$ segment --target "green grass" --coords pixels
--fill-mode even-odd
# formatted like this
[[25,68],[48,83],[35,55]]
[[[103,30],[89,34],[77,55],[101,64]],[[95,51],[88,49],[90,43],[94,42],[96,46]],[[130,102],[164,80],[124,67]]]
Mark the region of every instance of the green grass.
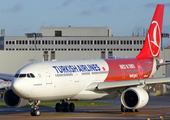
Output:
[[[68,103],[72,103],[71,102],[75,104],[76,107],[86,107],[97,106],[112,105],[114,105],[112,103],[102,102],[97,102],[83,101],[68,101]],[[61,103],[61,101],[51,101],[49,102],[42,102],[40,103],[40,107],[55,107],[56,102],[57,103]],[[6,106],[3,101],[4,100],[0,100],[0,107],[6,107]],[[29,104],[24,107],[31,107]]]

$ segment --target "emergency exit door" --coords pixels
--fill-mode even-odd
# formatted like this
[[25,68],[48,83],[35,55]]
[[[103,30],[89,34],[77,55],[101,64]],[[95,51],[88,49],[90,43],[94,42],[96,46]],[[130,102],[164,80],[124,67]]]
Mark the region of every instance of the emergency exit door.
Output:
[[48,70],[49,69],[43,68],[42,69],[45,76],[46,82],[46,84],[52,84],[52,81],[50,73]]

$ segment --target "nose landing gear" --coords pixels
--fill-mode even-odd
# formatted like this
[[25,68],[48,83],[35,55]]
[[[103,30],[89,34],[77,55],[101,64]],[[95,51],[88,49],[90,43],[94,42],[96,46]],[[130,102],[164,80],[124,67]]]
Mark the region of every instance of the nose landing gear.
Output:
[[32,106],[31,108],[33,108],[30,113],[32,117],[33,116],[40,116],[41,115],[41,111],[37,108],[39,108],[40,101],[35,100],[31,102]]

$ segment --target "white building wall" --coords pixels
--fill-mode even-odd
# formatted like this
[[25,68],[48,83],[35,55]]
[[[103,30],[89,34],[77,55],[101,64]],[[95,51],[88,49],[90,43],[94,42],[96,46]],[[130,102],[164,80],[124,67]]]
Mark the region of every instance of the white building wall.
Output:
[[[44,53],[43,51],[0,51],[0,73],[4,73],[15,74],[19,69],[27,64],[28,64],[32,62],[43,61],[43,57]],[[67,60],[84,59],[94,59],[101,58],[101,55],[99,51],[85,51],[80,52],[78,51],[69,51],[71,52],[63,51],[57,51],[59,52],[55,52],[55,56],[56,60]],[[51,55],[50,50],[48,53],[49,57],[48,61],[49,59],[50,61]]]

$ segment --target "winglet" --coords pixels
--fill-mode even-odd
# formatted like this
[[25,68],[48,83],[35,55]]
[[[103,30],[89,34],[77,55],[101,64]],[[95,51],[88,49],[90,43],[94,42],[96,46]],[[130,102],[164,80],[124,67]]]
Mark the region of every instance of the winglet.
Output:
[[136,58],[140,58],[155,57],[159,57],[160,49],[160,45],[161,37],[162,29],[163,17],[164,9],[164,5],[162,5],[158,4],[156,9],[148,32],[146,37],[144,45],[141,51]]

